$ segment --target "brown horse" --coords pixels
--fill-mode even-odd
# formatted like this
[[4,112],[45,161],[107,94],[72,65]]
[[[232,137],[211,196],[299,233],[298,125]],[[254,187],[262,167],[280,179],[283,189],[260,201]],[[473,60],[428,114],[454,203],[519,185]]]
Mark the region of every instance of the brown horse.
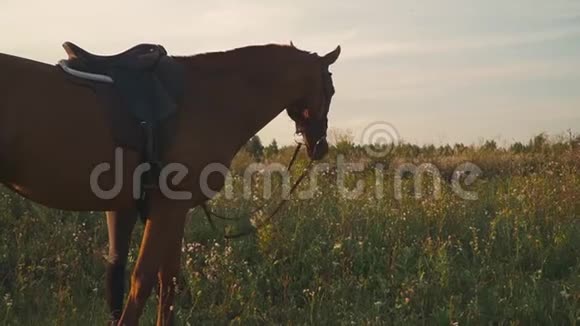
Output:
[[[311,159],[321,159],[329,149],[326,140],[327,116],[334,91],[328,67],[338,59],[340,48],[324,56],[299,50],[293,46],[266,45],[241,48],[230,51],[175,58],[186,70],[186,94],[178,111],[172,119],[172,140],[161,155],[163,163],[178,163],[187,168],[188,174],[171,189],[190,191],[191,197],[186,200],[170,199],[158,189],[150,192],[150,208],[137,261],[131,277],[131,287],[126,304],[121,315],[123,297],[122,282],[130,234],[136,219],[135,202],[132,194],[133,172],[140,163],[139,153],[129,150],[124,151],[122,163],[122,186],[117,196],[105,199],[95,194],[89,180],[94,167],[104,162],[114,165],[116,144],[112,135],[111,124],[100,101],[90,89],[77,85],[58,67],[0,53],[0,182],[29,199],[53,208],[84,211],[89,210],[107,211],[111,258],[108,275],[109,302],[111,309],[116,310],[120,325],[136,325],[147,299],[158,278],[160,294],[157,325],[171,324],[173,311],[174,279],[178,274],[185,217],[187,211],[209,199],[202,189],[201,183],[206,182],[212,190],[219,191],[225,182],[222,174],[212,173],[205,182],[199,175],[209,163],[220,163],[227,167],[236,153],[248,139],[285,109],[296,124],[296,131],[302,134]],[[111,172],[100,179],[103,190],[116,183]]]

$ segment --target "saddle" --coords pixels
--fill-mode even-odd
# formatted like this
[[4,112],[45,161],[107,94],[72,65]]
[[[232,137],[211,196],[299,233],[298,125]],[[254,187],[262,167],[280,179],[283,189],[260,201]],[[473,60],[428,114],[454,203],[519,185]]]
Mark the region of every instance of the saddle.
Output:
[[161,45],[145,44],[141,44],[133,47],[117,55],[107,56],[95,55],[70,42],[66,42],[62,45],[69,57],[69,66],[71,64],[79,70],[92,73],[105,75],[113,68],[124,68],[134,70],[145,70],[153,68],[162,56],[166,56],[167,52]]
[[150,163],[151,170],[143,175],[141,197],[138,201],[138,206],[142,216],[146,216],[146,191],[158,187],[158,178],[161,167],[160,155],[163,151],[163,146],[170,136],[167,120],[176,113],[184,92],[184,68],[170,56],[162,45],[140,44],[116,55],[108,56],[95,55],[70,42],[65,42],[63,46],[69,59],[59,61],[59,66],[72,77],[73,81],[92,88],[103,105],[111,122],[114,139],[118,146],[129,148],[142,153],[142,163]]

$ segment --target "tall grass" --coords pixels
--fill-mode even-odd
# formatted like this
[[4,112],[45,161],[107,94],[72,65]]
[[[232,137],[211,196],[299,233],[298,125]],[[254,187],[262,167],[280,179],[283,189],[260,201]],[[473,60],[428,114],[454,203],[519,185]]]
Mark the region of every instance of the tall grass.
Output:
[[[574,142],[537,143],[537,139],[505,150],[487,143],[479,147],[454,146],[424,147],[400,145],[386,158],[370,159],[364,155],[364,148],[348,144],[334,147],[328,159],[331,168],[318,177],[318,190],[312,199],[291,201],[275,220],[254,235],[235,240],[225,240],[220,232],[214,232],[199,210],[191,212],[183,245],[182,273],[176,307],[178,324],[238,325],[291,324],[448,325],[453,324],[536,325],[576,325],[580,319],[580,151]],[[105,324],[107,317],[103,294],[104,262],[107,246],[105,221],[101,213],[74,213],[49,210],[30,203],[7,191],[0,192],[0,323],[7,325],[60,325]],[[424,197],[415,198],[411,178],[404,178],[402,200],[394,200],[394,169],[403,162],[432,163],[440,169],[444,179],[440,196],[436,198],[427,191],[433,189],[432,181],[424,177]],[[351,173],[347,180],[352,187],[357,180],[366,180],[365,194],[353,199],[344,199],[337,188],[334,157],[344,154],[347,161],[365,163],[364,171]],[[477,164],[484,173],[468,188],[478,194],[478,200],[463,200],[455,193],[448,182],[456,166],[467,161]],[[218,223],[223,228],[244,229],[250,224],[244,219],[254,203],[239,196],[229,200],[222,196],[211,203],[218,212],[243,219],[233,225]],[[287,162],[292,150],[284,148],[261,159],[265,162]],[[377,162],[384,166],[382,197],[377,198],[374,187]],[[142,324],[154,324],[155,301],[150,299]],[[238,172],[254,158],[243,152],[234,165]],[[138,226],[129,260],[133,264],[142,227]],[[260,182],[254,185],[255,194],[260,194]]]

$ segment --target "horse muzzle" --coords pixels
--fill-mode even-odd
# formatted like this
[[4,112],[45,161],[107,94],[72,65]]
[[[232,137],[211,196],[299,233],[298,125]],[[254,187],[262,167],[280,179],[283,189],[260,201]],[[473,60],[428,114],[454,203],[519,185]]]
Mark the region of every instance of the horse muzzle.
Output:
[[313,160],[320,160],[324,158],[327,154],[329,149],[328,141],[327,143],[326,137],[321,137],[315,144],[311,145],[308,142],[306,145],[309,158]]

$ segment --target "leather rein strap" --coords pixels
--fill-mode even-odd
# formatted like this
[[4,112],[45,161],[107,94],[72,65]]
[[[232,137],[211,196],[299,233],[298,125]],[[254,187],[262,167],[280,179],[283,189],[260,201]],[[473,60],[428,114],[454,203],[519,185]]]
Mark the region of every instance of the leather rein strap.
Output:
[[[291,188],[287,198],[282,199],[272,212],[268,216],[267,218],[257,222],[253,229],[246,231],[233,234],[225,234],[223,238],[230,239],[240,238],[254,233],[267,223],[270,222],[289,200],[290,196],[295,192],[299,185],[309,172],[314,160],[310,159],[308,164]],[[209,223],[214,231],[218,231],[212,219],[212,216],[227,221],[236,221],[240,219],[236,218],[232,218],[219,215],[211,211],[205,202],[201,206],[204,211]],[[302,144],[299,142],[288,165],[287,170],[289,172],[294,164]],[[254,215],[263,210],[266,205],[266,203],[251,211],[250,215]],[[320,141],[320,139],[315,146],[316,148]]]

